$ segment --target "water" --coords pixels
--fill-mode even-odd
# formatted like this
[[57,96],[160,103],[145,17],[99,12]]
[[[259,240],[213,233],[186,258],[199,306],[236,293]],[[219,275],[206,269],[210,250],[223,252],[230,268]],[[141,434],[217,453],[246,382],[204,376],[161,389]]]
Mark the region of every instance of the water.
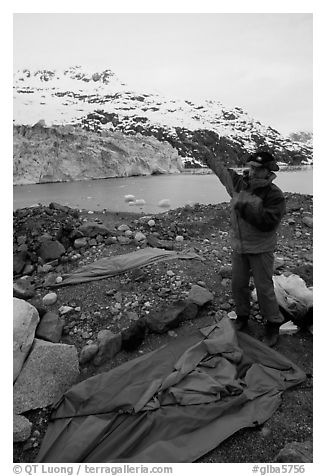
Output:
[[[55,202],[75,208],[93,210],[127,211],[132,212],[155,213],[167,210],[158,206],[158,202],[163,199],[169,199],[173,209],[190,203],[214,204],[229,201],[229,196],[215,175],[177,174],[179,175],[166,175],[89,180],[78,182],[41,184],[13,186],[13,209],[22,208],[40,203],[45,204]],[[277,178],[274,182],[284,191],[313,195],[313,170],[311,166],[302,169],[281,171],[277,172]],[[124,195],[134,195],[136,199],[144,199],[147,204],[140,206],[131,206],[125,202]]]

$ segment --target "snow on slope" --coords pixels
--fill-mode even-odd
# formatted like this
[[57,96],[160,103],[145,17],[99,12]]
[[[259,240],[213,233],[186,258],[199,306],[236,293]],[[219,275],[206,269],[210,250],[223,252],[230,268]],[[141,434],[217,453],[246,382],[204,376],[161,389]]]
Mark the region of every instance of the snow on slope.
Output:
[[31,125],[42,119],[49,125],[80,124],[89,130],[108,129],[113,131],[118,130],[128,134],[146,130],[154,134],[163,129],[170,137],[180,139],[180,130],[193,131],[202,129],[212,131],[221,136],[228,138],[237,147],[246,152],[251,152],[261,145],[283,155],[287,153],[299,154],[301,158],[311,160],[312,152],[311,146],[296,142],[279,134],[276,130],[263,124],[251,117],[240,108],[227,109],[218,101],[205,100],[200,105],[186,100],[174,100],[154,94],[136,92],[120,81],[114,73],[108,69],[100,73],[93,73],[80,67],[72,67],[63,71],[44,70],[32,72],[28,70],[17,71],[14,75],[14,123]]

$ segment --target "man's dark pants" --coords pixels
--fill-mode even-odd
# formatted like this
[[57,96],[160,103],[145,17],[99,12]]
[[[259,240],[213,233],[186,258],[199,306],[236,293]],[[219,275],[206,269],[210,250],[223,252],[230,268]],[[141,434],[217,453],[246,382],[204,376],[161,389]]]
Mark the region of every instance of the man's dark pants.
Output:
[[250,276],[252,273],[256,289],[261,316],[270,322],[277,323],[283,323],[283,317],[279,310],[279,307],[275,295],[272,277],[273,273],[274,256],[272,252],[267,252],[255,254],[244,254],[233,252],[232,259],[232,288],[233,298],[235,302],[237,316],[249,316],[250,312],[250,291],[249,286]]

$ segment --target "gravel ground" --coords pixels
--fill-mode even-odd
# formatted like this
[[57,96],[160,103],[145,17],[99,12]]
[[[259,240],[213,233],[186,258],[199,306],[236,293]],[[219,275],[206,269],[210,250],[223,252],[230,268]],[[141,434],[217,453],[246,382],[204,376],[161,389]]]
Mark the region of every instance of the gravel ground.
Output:
[[[185,335],[194,328],[199,328],[212,323],[216,312],[220,317],[234,309],[230,281],[220,270],[231,265],[231,251],[228,234],[230,225],[228,204],[214,205],[197,205],[150,216],[155,220],[154,230],[160,239],[170,241],[178,250],[193,250],[205,260],[174,260],[156,263],[141,270],[130,271],[119,276],[92,282],[59,288],[55,290],[58,296],[57,302],[48,308],[57,311],[62,304],[81,308],[65,316],[65,327],[61,342],[75,345],[79,351],[88,342],[96,340],[97,332],[104,328],[117,333],[131,324],[130,312],[136,313],[138,318],[144,317],[154,309],[162,309],[177,300],[186,296],[192,284],[199,283],[214,293],[214,300],[203,308],[196,320],[183,322],[179,327],[163,335],[147,334],[143,343],[133,352],[120,351],[113,359],[97,367],[88,363],[81,367],[80,380],[113,368],[128,360],[151,351],[174,339],[179,335]],[[313,336],[308,330],[301,330],[295,335],[281,335],[276,349],[294,362],[307,373],[307,380],[300,385],[285,392],[280,407],[262,427],[241,430],[196,462],[204,463],[273,462],[278,452],[287,442],[312,439],[312,394]],[[294,271],[305,279],[307,285],[312,286],[312,228],[304,224],[303,217],[312,215],[312,197],[295,194],[286,194],[288,212],[279,229],[279,242],[276,254],[280,266],[275,273]],[[32,434],[27,442],[14,444],[14,462],[30,462],[34,461],[47,427],[50,409],[46,408],[23,414],[33,423]],[[83,251],[79,259],[65,262],[61,270],[67,272],[101,257],[127,253],[136,249],[135,242],[124,245],[117,244],[94,246]],[[128,224],[131,230],[141,230],[139,215],[106,212],[91,214],[92,221],[95,217],[111,229],[122,224]],[[259,339],[263,336],[264,329],[258,307],[254,305],[248,332]],[[29,301],[37,304],[48,291],[43,284],[44,277],[34,272],[33,278],[38,288],[37,295]],[[14,223],[14,233],[16,237],[26,232],[23,222],[17,219]],[[49,219],[53,229],[53,217],[43,216],[43,232]],[[40,227],[40,216],[34,214],[34,220]],[[141,231],[146,234],[150,231],[145,223]],[[174,240],[179,234],[185,239],[178,243]],[[79,217],[90,218],[85,210]],[[29,219],[29,227],[33,230],[33,222]]]

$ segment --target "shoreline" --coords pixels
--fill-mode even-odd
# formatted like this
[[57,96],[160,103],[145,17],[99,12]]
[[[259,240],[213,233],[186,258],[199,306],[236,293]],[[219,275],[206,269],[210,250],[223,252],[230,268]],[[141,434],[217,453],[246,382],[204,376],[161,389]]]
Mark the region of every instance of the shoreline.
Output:
[[[92,178],[87,178],[80,180],[54,181],[35,182],[21,183],[14,183],[12,187],[16,187],[32,185],[44,185],[48,184],[71,183],[82,183],[88,181],[106,180],[115,179],[123,179],[142,177],[170,176],[189,175],[214,175],[211,169],[203,167],[204,168],[187,168],[178,172],[168,173],[141,174],[137,175],[121,176],[100,177]],[[280,166],[280,170],[277,172],[289,171],[287,172],[305,170],[309,170],[313,169],[313,164],[309,165],[289,166]],[[240,168],[238,167],[230,167],[237,171],[243,171],[245,167]]]

